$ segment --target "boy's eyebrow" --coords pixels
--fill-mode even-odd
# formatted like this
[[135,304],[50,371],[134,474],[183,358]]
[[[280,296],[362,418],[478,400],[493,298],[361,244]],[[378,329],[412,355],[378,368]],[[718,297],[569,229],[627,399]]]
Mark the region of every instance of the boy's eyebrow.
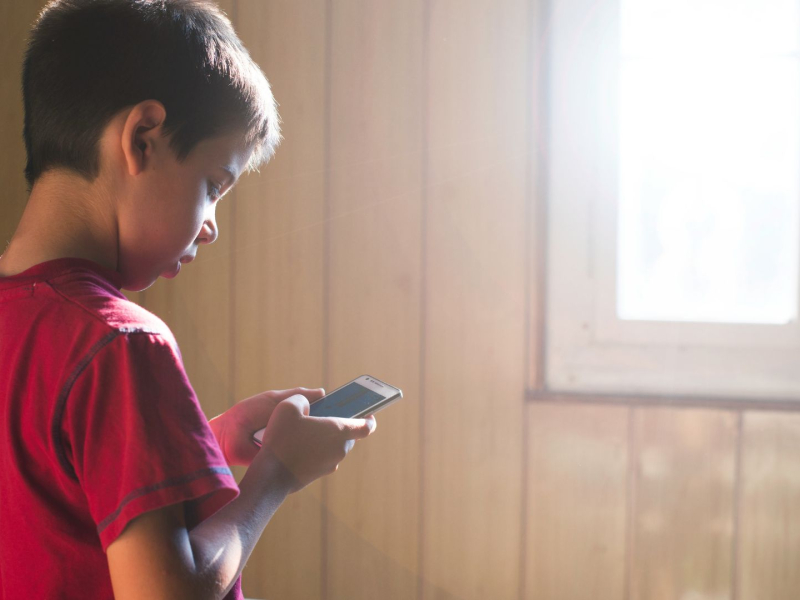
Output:
[[227,167],[223,166],[222,165],[221,170],[222,170],[228,174],[229,179],[229,183],[232,185],[236,182],[236,177],[232,170]]

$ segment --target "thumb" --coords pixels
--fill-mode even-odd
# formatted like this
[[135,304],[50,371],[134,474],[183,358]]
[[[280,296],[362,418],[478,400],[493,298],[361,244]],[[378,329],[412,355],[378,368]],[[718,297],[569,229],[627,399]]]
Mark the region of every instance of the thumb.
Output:
[[347,431],[347,435],[348,439],[361,439],[366,437],[375,431],[377,425],[374,415],[370,415],[364,419],[359,418],[355,419],[345,418],[341,418],[343,429]]
[[267,423],[276,405],[287,398],[297,394],[305,396],[310,403],[316,401],[325,394],[321,388],[313,389],[298,387],[292,389],[263,392],[241,401],[234,407],[237,415],[249,425],[260,426]]

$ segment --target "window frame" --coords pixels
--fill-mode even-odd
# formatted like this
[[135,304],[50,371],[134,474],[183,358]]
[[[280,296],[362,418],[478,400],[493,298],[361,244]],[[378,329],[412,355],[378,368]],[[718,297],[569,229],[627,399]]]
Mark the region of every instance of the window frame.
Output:
[[[551,394],[652,395],[663,397],[697,397],[761,401],[800,400],[800,324],[774,325],[624,321],[616,318],[616,234],[617,150],[608,153],[608,139],[616,140],[616,118],[606,118],[616,112],[618,53],[608,39],[619,39],[619,0],[550,0],[545,38],[547,66],[541,88],[547,115],[543,168],[546,239],[544,246],[545,286],[542,360],[543,388]],[[597,104],[581,106],[582,98],[597,97]]]

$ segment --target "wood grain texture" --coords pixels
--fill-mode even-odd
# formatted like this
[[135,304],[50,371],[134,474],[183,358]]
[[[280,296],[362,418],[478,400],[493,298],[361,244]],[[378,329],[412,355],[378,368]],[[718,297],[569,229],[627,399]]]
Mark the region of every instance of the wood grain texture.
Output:
[[3,68],[0,77],[0,139],[3,143],[3,153],[0,162],[0,180],[3,186],[2,197],[0,201],[0,254],[4,252],[21,218],[28,196],[24,174],[26,162],[26,152],[22,135],[24,119],[21,84],[22,64],[28,33],[44,3],[40,0],[0,2],[0,21],[3,27],[3,34],[0,38],[0,58]]
[[[530,23],[540,28],[538,0],[427,1],[226,0],[220,3],[271,82],[280,105],[285,139],[271,163],[243,180],[218,206],[220,237],[175,279],[127,296],[161,315],[177,335],[188,373],[208,417],[259,391],[305,385],[334,387],[366,371],[403,387],[406,399],[379,415],[376,436],[358,444],[337,473],[288,498],[266,529],[242,576],[247,597],[289,600],[470,600],[474,598],[550,600],[795,600],[800,581],[795,564],[800,558],[800,415],[725,406],[712,409],[595,398],[596,404],[540,402],[525,405],[525,259],[530,260],[529,304],[536,315],[538,240],[526,236],[525,194],[536,193],[538,167],[524,136],[533,76],[527,70]],[[6,191],[0,207],[0,244],[6,245],[26,202],[19,71],[26,34],[44,1],[0,2],[4,72],[0,77],[0,131],[6,152],[0,168]],[[527,236],[539,236],[537,205],[527,216]],[[533,363],[540,331],[531,316],[529,357]],[[542,383],[534,368],[526,374],[530,387]],[[745,410],[739,439],[736,411]],[[737,440],[741,444],[736,498]]]
[[527,131],[528,157],[526,180],[526,193],[528,197],[526,220],[526,273],[527,277],[526,318],[527,335],[526,360],[526,386],[528,390],[543,390],[545,386],[545,352],[544,335],[545,325],[547,218],[546,176],[547,172],[548,98],[549,24],[548,0],[530,0],[526,56],[529,61],[527,85],[531,120]]
[[732,557],[736,448],[736,414],[728,411],[689,409],[634,408],[634,446],[636,453],[636,481],[634,495],[630,600],[727,599],[732,597]]
[[629,461],[628,441],[630,408],[541,403],[528,405],[527,414],[528,434],[526,548],[524,568],[525,588],[522,597],[540,600],[621,600],[624,596],[626,570],[625,566],[627,546],[626,533]]
[[737,582],[738,592],[737,600],[795,600],[800,589],[800,570],[796,567],[800,561],[800,454],[800,415],[768,412],[746,412],[743,416],[740,486],[741,491],[739,526]]
[[[236,238],[226,267],[234,271],[234,360],[235,396],[238,400],[268,389],[323,386],[324,339],[323,255],[324,209],[324,91],[326,2],[322,0],[279,0],[272,2],[237,2],[236,23],[243,42],[267,76],[279,105],[284,139],[272,161],[258,173],[249,174],[240,184],[235,211]],[[316,482],[287,499],[269,523],[243,573],[243,588],[248,597],[290,600],[313,600],[322,596],[321,482]]]
[[419,438],[420,262],[421,247],[422,93],[423,1],[419,0],[392,1],[352,0],[333,3],[331,16],[329,178],[328,372],[327,383],[332,389],[366,373],[404,389],[404,399],[377,415],[378,429],[371,438],[358,443],[335,475],[326,479],[326,597],[333,599],[372,598],[407,600],[417,597],[418,581],[420,453]]
[[428,135],[425,280],[425,324],[423,394],[423,600],[520,597],[521,506],[524,411],[525,190],[527,101],[526,85],[527,1],[504,0],[492,2],[431,2],[429,18]]

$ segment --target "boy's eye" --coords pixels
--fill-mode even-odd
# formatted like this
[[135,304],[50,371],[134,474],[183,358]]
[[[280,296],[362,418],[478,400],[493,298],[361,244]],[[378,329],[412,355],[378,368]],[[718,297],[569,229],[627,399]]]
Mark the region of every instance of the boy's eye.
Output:
[[209,196],[213,199],[217,199],[220,197],[221,187],[211,182],[209,182]]

